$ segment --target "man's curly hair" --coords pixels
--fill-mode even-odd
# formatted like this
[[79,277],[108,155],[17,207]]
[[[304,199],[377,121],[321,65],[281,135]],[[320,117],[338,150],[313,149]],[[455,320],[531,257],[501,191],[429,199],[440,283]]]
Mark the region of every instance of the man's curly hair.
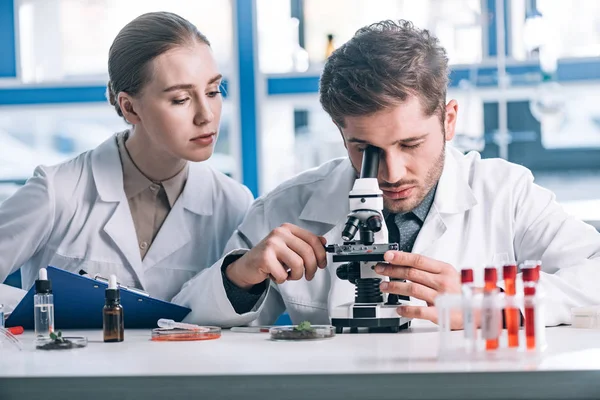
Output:
[[411,22],[403,20],[397,21],[386,20],[359,29],[349,41],[333,52],[327,61],[320,80],[320,101],[324,109],[338,126],[344,127],[344,117],[368,115],[399,104],[413,94],[419,98],[427,115],[439,114],[443,124],[447,88],[449,80],[448,61],[445,49],[440,45],[439,40],[428,31],[415,28]]

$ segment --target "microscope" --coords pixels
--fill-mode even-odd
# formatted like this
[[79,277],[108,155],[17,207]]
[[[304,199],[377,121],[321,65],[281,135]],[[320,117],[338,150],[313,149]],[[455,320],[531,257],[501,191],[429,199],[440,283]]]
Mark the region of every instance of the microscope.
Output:
[[[350,211],[342,234],[343,244],[335,244],[326,246],[327,253],[332,253],[333,262],[346,262],[337,268],[336,273],[337,277],[343,280],[347,280],[356,286],[355,293],[355,301],[336,307],[332,312],[332,324],[336,329],[336,333],[343,333],[347,327],[352,334],[360,331],[376,332],[397,332],[410,326],[410,320],[399,316],[395,309],[400,305],[397,296],[382,293],[379,286],[382,280],[388,278],[377,274],[373,269],[377,264],[384,262],[384,254],[390,250],[399,250],[398,243],[388,243],[388,232],[383,215],[383,194],[378,185],[379,149],[369,145],[364,152],[360,176],[355,182],[349,194]],[[358,232],[359,240],[353,240]]]

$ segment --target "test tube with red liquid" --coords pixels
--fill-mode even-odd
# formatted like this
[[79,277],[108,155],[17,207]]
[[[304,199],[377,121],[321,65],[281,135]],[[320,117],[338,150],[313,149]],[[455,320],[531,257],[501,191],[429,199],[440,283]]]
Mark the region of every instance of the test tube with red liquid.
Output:
[[507,301],[507,305],[505,309],[505,318],[508,337],[508,347],[515,348],[519,346],[519,315],[520,317],[519,309],[514,304],[514,300],[516,293],[516,287],[517,265],[505,265],[503,268],[503,276],[505,287],[505,294]]
[[542,343],[537,343],[536,339],[540,339],[544,329],[542,320],[539,314],[538,304],[537,297],[538,299],[537,286],[540,275],[541,265],[541,261],[526,261],[522,266],[522,276],[524,288],[525,331],[526,341],[526,346],[529,351],[534,349]]
[[496,350],[499,346],[499,338],[501,331],[501,311],[498,305],[498,298],[499,290],[497,286],[497,269],[494,267],[486,267],[484,275],[485,284],[484,289],[484,295],[482,307],[482,335],[486,342],[486,350]]

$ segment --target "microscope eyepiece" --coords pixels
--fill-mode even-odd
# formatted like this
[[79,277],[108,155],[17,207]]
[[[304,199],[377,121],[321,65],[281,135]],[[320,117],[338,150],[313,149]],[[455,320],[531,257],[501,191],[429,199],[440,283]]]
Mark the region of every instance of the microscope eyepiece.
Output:
[[367,146],[363,154],[362,165],[360,174],[360,178],[377,178],[378,174],[379,164],[379,154],[380,150],[373,146]]

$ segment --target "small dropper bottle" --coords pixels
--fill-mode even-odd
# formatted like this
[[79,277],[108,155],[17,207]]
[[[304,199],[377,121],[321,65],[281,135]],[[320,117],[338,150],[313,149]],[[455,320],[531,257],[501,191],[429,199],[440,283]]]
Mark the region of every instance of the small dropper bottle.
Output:
[[111,275],[109,279],[109,285],[105,292],[105,305],[103,309],[103,330],[104,342],[120,342],[124,340],[124,321],[123,308],[120,304],[120,293],[117,284],[116,275]]
[[40,268],[39,273],[38,280],[35,281],[34,310],[34,329],[36,339],[42,339],[49,338],[50,333],[54,332],[54,306],[51,281],[48,280],[47,275],[47,270],[44,268]]

